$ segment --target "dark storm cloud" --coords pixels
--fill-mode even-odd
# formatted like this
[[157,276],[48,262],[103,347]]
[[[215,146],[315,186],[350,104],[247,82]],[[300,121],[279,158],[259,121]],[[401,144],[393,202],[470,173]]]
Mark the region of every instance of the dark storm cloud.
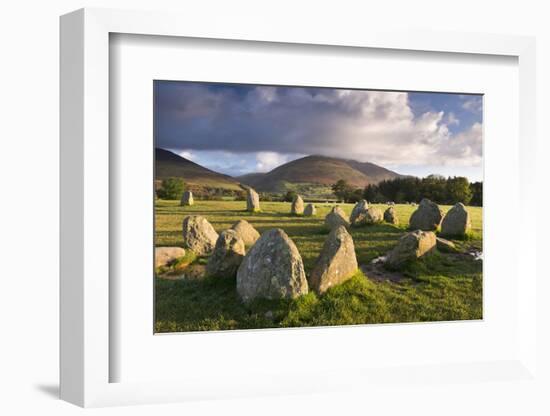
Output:
[[[438,159],[438,164],[458,163],[465,166],[479,164],[481,159],[481,130],[478,123],[467,127],[459,126],[453,113],[434,110],[416,114],[411,110],[408,93],[306,88],[253,86],[175,82],[156,82],[156,142],[158,147],[178,150],[221,151],[236,153],[273,152],[280,154],[322,154],[390,164],[408,163],[419,164]],[[456,95],[455,102],[449,97],[447,105],[450,109],[463,106],[464,102]],[[453,124],[453,134],[448,128]]]

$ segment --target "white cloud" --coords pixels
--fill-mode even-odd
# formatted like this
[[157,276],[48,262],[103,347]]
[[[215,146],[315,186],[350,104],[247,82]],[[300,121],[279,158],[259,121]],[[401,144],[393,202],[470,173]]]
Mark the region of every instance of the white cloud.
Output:
[[175,150],[174,152],[180,156],[184,158],[189,160],[193,160],[195,157],[195,156],[191,151],[187,150]]
[[482,110],[482,97],[478,96],[461,96],[464,101],[462,104],[462,108],[468,111],[475,113],[480,113]]
[[[224,90],[216,91],[195,88],[184,91],[176,102],[184,103],[179,111],[171,112],[174,117],[166,119],[161,141],[169,142],[169,147],[179,146],[183,149],[206,150],[223,150],[235,153],[256,153],[256,168],[260,171],[267,171],[288,161],[283,154],[318,154],[353,159],[391,166],[405,165],[478,166],[481,160],[481,124],[475,124],[469,129],[453,136],[448,126],[458,125],[459,121],[453,113],[429,111],[415,117],[410,105],[408,93],[372,91],[263,87],[252,88],[243,98]],[[463,104],[474,111],[476,104],[481,112],[481,97],[463,96]],[[191,121],[186,109],[193,114]],[[198,108],[193,107],[196,99]]]
[[447,125],[451,126],[452,125],[457,125],[457,127],[460,123],[460,120],[457,118],[453,112],[448,112],[450,113],[447,113],[445,121]]
[[257,164],[256,162],[256,168],[258,172],[267,172],[287,162],[288,162],[289,158],[285,155],[280,154],[275,152],[258,152],[256,155]]

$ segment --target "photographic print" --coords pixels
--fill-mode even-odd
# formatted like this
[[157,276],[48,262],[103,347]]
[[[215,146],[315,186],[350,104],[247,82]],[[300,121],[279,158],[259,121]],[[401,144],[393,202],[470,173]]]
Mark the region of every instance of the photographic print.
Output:
[[483,97],[479,94],[441,93],[172,81],[154,81],[155,211],[155,329],[156,333],[441,321],[478,320],[483,318],[482,192],[483,184]]

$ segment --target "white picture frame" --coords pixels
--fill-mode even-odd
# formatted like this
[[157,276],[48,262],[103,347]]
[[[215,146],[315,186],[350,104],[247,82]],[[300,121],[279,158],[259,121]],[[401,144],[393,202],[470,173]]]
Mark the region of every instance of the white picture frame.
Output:
[[[444,54],[503,55],[517,58],[519,69],[519,196],[520,221],[528,221],[528,209],[534,202],[534,188],[535,150],[535,43],[533,38],[501,35],[455,33],[385,32],[364,30],[343,32],[284,30],[277,24],[235,28],[230,22],[205,25],[201,20],[175,14],[99,9],[83,9],[61,17],[61,326],[61,398],[83,407],[193,400],[193,399],[244,397],[269,394],[291,394],[336,391],[406,380],[412,369],[369,368],[369,372],[350,368],[271,374],[261,379],[248,380],[221,373],[216,381],[205,377],[174,381],[112,382],[110,367],[118,358],[110,347],[110,311],[114,308],[109,278],[111,265],[109,247],[110,207],[109,203],[110,173],[113,169],[109,151],[109,96],[109,35],[115,33],[124,34],[251,41],[393,50],[427,51]],[[465,363],[417,364],[413,378],[427,382],[437,376],[445,380],[478,383],[488,378],[492,380],[536,380],[536,311],[535,294],[537,273],[531,241],[537,241],[534,227],[525,226],[517,237],[518,262],[523,274],[517,294],[518,351],[505,359]]]

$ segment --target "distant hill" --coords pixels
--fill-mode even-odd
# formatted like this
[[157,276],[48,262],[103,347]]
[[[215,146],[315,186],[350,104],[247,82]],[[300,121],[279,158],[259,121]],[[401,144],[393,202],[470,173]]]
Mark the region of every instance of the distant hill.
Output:
[[364,187],[369,184],[376,184],[383,180],[396,178],[403,175],[371,163],[314,155],[295,160],[280,166],[267,173],[254,173],[237,177],[241,183],[251,186],[260,191],[269,192],[280,192],[286,189],[291,189],[293,184],[312,184],[330,186],[342,178],[355,187]]
[[192,187],[202,187],[219,188],[231,190],[239,190],[243,189],[237,180],[229,176],[218,173],[203,167],[174,153],[164,149],[155,148],[155,179],[159,181],[166,178],[173,177],[178,177],[183,179],[186,184]]

